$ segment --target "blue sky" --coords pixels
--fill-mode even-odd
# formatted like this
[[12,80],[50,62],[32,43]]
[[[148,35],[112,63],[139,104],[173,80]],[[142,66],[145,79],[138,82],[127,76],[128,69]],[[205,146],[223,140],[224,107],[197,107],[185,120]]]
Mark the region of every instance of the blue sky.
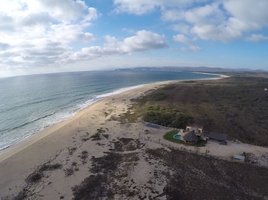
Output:
[[28,74],[110,69],[129,67],[152,66],[199,66],[233,68],[243,68],[268,70],[268,0],[145,0],[88,0],[84,1],[76,0],[1,0],[0,7],[0,77]]

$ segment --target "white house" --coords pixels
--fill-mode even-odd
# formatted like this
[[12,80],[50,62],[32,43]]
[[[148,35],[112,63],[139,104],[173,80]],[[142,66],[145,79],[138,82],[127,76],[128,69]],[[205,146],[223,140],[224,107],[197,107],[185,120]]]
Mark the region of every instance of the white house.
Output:
[[186,131],[194,131],[192,132],[199,134],[197,133],[202,133],[203,127],[201,126],[192,125],[188,125],[187,127],[186,125]]

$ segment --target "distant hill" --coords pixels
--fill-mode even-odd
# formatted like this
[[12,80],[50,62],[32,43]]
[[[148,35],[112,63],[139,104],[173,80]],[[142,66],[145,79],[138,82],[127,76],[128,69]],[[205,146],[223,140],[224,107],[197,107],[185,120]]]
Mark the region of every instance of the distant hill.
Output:
[[165,66],[167,67],[145,67],[127,68],[117,69],[117,71],[125,71],[129,70],[142,71],[181,71],[194,72],[198,72],[217,73],[222,73],[243,72],[267,72],[263,70],[253,70],[245,68],[235,69],[226,68],[212,67],[206,67],[202,66],[198,67],[171,67]]

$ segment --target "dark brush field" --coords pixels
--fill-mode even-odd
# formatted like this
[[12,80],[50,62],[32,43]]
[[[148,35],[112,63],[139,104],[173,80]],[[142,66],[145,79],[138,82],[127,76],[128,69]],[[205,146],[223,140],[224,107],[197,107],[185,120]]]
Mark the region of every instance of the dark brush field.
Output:
[[[268,91],[263,90],[268,87],[268,79],[261,77],[230,77],[225,79],[215,80],[183,81],[154,91],[149,95],[137,100],[136,109],[141,110],[151,105],[158,105],[166,109],[171,109],[192,117],[195,124],[203,126],[204,133],[207,134],[211,131],[221,133],[227,134],[229,139],[236,139],[246,143],[251,143],[259,145],[268,145]],[[161,100],[155,99],[160,93],[163,98]]]
[[177,150],[172,150],[172,152],[168,152],[162,149],[154,150],[147,149],[147,153],[151,156],[152,159],[164,161],[164,164],[168,166],[174,173],[173,175],[168,178],[168,181],[163,194],[165,194],[167,200],[180,200],[178,199],[187,200],[211,199],[224,200],[232,199],[241,200],[255,200],[268,199],[267,183],[268,179],[268,173],[267,168],[257,167],[250,165],[224,161],[213,158]]

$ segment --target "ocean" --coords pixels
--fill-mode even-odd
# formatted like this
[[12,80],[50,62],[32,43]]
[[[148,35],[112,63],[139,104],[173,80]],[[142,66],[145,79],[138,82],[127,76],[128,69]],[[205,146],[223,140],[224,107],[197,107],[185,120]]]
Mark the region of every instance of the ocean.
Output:
[[48,126],[70,118],[79,111],[84,108],[89,106],[93,103],[111,95],[122,92],[141,85],[170,80],[181,80],[196,79],[215,78],[220,76],[214,75],[202,74],[186,72],[144,71],[133,71],[118,71],[78,72],[22,76],[18,77],[0,78],[0,151],[24,139]]

